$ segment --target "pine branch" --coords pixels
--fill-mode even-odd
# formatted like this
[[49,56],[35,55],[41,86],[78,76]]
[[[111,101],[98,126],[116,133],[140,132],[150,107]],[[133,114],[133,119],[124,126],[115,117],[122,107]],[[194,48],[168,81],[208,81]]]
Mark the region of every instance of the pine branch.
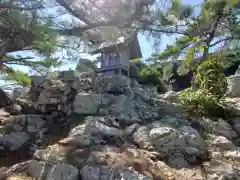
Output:
[[0,9],[11,9],[23,11],[29,11],[41,8],[43,8],[42,4],[41,3],[40,1],[39,3],[31,7],[20,7],[9,4],[4,3],[0,3]]

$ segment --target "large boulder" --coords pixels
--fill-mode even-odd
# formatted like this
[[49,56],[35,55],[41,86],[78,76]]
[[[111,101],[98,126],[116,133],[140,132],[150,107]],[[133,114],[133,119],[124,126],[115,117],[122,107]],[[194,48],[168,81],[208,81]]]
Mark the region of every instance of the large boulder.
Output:
[[129,78],[121,75],[116,75],[114,76],[109,76],[97,77],[94,84],[93,85],[93,90],[98,93],[111,93],[115,94],[128,93],[130,86],[131,81],[130,80]]
[[162,156],[168,159],[169,163],[177,167],[183,167],[187,165],[187,161],[193,162],[197,162],[197,159],[201,157],[205,154],[206,150],[205,144],[203,139],[201,137],[197,131],[189,126],[185,126],[181,128],[177,129],[174,128],[168,125],[163,124],[155,128],[151,129],[150,134],[150,138],[151,142],[153,145],[161,155]]
[[82,93],[77,94],[74,101],[74,112],[80,114],[85,114],[89,115],[96,114],[100,108],[105,108],[112,103],[112,99],[115,97],[112,95],[108,95],[98,94],[92,93],[94,94],[84,93],[80,92]]
[[[205,157],[206,150],[206,146],[204,141],[198,132],[198,131],[189,126],[183,124],[179,125],[173,122],[161,122],[157,121],[147,125],[148,126],[143,126],[139,127],[133,135],[134,141],[141,147],[147,149],[154,149],[158,152],[160,157],[165,159],[174,167],[183,167],[188,165],[188,163],[196,163],[201,159]],[[172,118],[167,118],[170,119]]]
[[136,102],[130,97],[125,95],[121,95],[119,96],[118,96],[114,104],[111,105],[108,109],[109,113],[112,115],[116,116],[118,119],[126,124],[132,124],[137,122],[141,122],[141,120],[138,113],[136,109]]
[[100,117],[102,116],[88,116],[86,119],[84,124],[81,124],[77,126],[71,130],[68,137],[61,141],[61,143],[66,144],[73,144],[81,147],[85,147],[100,144],[104,142],[104,138],[110,138],[111,140],[118,139],[123,137],[123,131],[117,127],[119,127],[119,126],[114,117],[108,116]]
[[118,128],[109,126],[106,124],[110,117],[100,117],[94,116],[96,117],[90,116],[86,118],[86,127],[85,132],[90,134],[93,135],[113,137],[121,137],[122,135],[122,131],[119,129]]
[[24,145],[29,139],[30,138],[28,134],[24,132],[12,132],[12,133],[4,135],[0,140],[0,142],[3,146],[7,148],[11,151],[14,151],[18,149]]
[[218,119],[218,121],[212,121],[211,119],[205,118],[203,118],[199,120],[199,122],[202,126],[203,127],[205,132],[211,134],[213,134],[223,136],[231,140],[238,137],[236,133],[231,126],[231,125],[224,120],[222,119]]

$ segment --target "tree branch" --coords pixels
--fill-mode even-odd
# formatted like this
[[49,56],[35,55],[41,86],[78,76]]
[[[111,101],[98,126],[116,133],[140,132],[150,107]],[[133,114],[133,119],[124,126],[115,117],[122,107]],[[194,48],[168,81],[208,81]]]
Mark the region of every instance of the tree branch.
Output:
[[11,9],[23,11],[29,11],[41,8],[43,8],[42,4],[40,3],[37,4],[32,7],[20,7],[9,4],[4,3],[0,3],[0,9]]
[[136,5],[135,11],[129,18],[120,20],[115,20],[117,19],[106,21],[102,21],[94,23],[90,22],[85,16],[84,14],[77,13],[63,0],[57,0],[57,2],[75,17],[87,24],[79,27],[75,27],[71,29],[65,30],[54,30],[60,33],[62,35],[79,36],[83,35],[83,32],[89,30],[94,29],[99,27],[114,26],[119,26],[123,27],[130,24],[132,21],[140,19],[142,14],[142,8],[145,6],[152,4],[154,1],[155,0],[150,0],[146,1],[142,0],[137,4]]

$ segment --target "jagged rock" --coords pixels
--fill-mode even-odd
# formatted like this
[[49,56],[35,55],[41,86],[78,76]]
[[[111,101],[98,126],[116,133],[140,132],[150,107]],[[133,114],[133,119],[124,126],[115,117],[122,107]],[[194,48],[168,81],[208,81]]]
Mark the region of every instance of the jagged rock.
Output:
[[124,130],[124,135],[126,136],[130,136],[141,126],[139,124],[135,123],[131,125],[126,127]]
[[[169,116],[165,115],[162,119],[161,117],[161,120],[159,120],[160,122],[171,126],[175,128],[179,128],[185,126],[190,126],[190,122],[184,118],[180,117],[182,118],[179,118],[175,116]],[[159,122],[158,121],[151,123],[151,125],[149,126],[153,127],[157,126],[157,127],[159,126]]]
[[[120,154],[120,149],[114,146],[104,145],[98,145],[94,147],[93,147],[91,152],[89,156],[85,162],[87,162],[84,164],[99,164],[106,165],[114,155],[117,156],[119,152]],[[123,155],[122,158],[124,158]],[[124,159],[123,160],[124,162]]]
[[90,74],[90,77],[86,76],[86,77],[82,74],[80,74],[78,78],[77,76],[74,81],[70,84],[70,88],[71,87],[77,90],[78,94],[80,92],[87,92],[91,90],[92,88],[92,79]]
[[188,162],[184,156],[181,152],[174,152],[170,158],[168,160],[168,164],[173,167],[178,168],[186,167],[188,166]]
[[214,146],[216,148],[222,151],[227,150],[235,149],[236,148],[232,142],[230,141],[225,137],[221,136],[216,136],[218,137],[213,138],[212,142],[209,143]]
[[233,166],[232,165],[230,162],[226,161],[216,160],[212,160],[214,161],[208,162],[203,163],[203,167],[207,177],[207,180],[221,180],[225,179],[228,180],[232,180],[234,179],[239,180],[240,178],[240,169]]
[[63,162],[65,159],[65,155],[64,153],[56,154],[49,152],[46,150],[36,150],[34,153],[34,155],[36,158],[49,164],[56,164],[60,162]]
[[27,117],[27,122],[28,126],[27,128],[28,132],[36,132],[40,131],[40,130],[43,126],[45,123],[46,122],[42,119],[41,115],[33,114],[28,114]]
[[29,139],[29,137],[27,133],[23,132],[12,132],[12,133],[4,135],[2,138],[2,142],[3,146],[7,147],[10,151],[14,151],[16,150],[25,144]]
[[88,116],[86,119],[86,127],[85,132],[94,135],[100,135],[112,137],[121,137],[123,133],[122,132],[120,129],[113,127],[108,126],[102,123],[102,122],[106,121],[105,118],[108,119],[108,117],[98,117]]
[[67,164],[56,164],[58,165],[54,165],[50,171],[49,170],[46,176],[45,180],[58,180],[62,179],[66,180],[64,179],[78,180],[79,178],[79,172],[77,168],[71,165]]
[[101,137],[92,136],[88,134],[82,134],[84,135],[74,136],[70,136],[60,141],[60,143],[68,145],[73,145],[81,147],[86,147],[98,144],[100,144],[104,142],[101,138]]
[[97,113],[98,109],[102,107],[107,107],[112,101],[113,96],[109,95],[96,94],[80,93],[78,93],[74,101],[74,112],[78,113],[79,114],[87,114],[89,115]]
[[28,174],[32,177],[33,177],[41,179],[43,178],[45,174],[49,169],[49,165],[46,164],[46,163],[42,161],[32,160],[28,165],[28,170],[27,168]]
[[82,147],[89,146],[102,143],[103,142],[102,137],[98,136],[92,136],[92,132],[94,132],[90,129],[92,128],[91,125],[87,125],[86,123],[77,126],[70,131],[69,136],[61,141],[60,142],[60,143],[74,145]]
[[81,176],[82,179],[87,180],[122,180],[122,179],[126,180],[130,180],[134,179],[138,180],[149,180],[152,178],[145,176],[141,175],[138,173],[131,170],[125,169],[113,169],[109,167],[105,166],[86,166],[82,168],[80,172]]
[[186,164],[186,160],[192,162],[193,162],[197,161],[197,157],[201,157],[205,154],[206,150],[205,144],[203,139],[201,137],[197,131],[189,126],[184,126],[178,129],[176,129],[168,125],[159,123],[159,126],[152,129],[151,128],[150,135],[150,139],[151,143],[161,155],[161,156],[166,158],[170,157],[169,162],[173,165],[178,166],[176,167],[181,167]]
[[203,118],[199,120],[199,122],[204,128],[206,133],[214,134],[226,137],[227,138],[230,140],[231,140],[237,137],[237,136],[236,132],[232,129],[231,125],[229,124],[225,121],[221,119],[220,119],[216,122],[215,122],[211,120],[206,118]]
[[112,104],[109,108],[109,112],[110,114],[115,116],[121,121],[126,124],[130,124],[137,123],[141,122],[139,115],[136,110],[136,106],[135,102],[131,98],[124,95],[119,95],[121,96],[118,96],[115,102],[117,103]]
[[63,84],[61,84],[57,86],[55,85],[54,87],[54,85],[49,87],[45,87],[45,88],[40,94],[37,102],[39,103],[37,104],[52,104],[61,103],[62,97],[64,93],[64,91],[68,88]]
[[164,152],[164,156],[168,156],[166,155],[169,154],[170,151],[173,151],[177,149],[180,144],[178,144],[178,140],[179,136],[178,131],[173,128],[169,126],[167,126],[163,124],[162,127],[159,127],[151,129],[150,134],[150,139],[151,143],[155,146],[157,150],[162,152],[163,154]]
[[223,156],[230,159],[235,160],[240,162],[240,149],[237,149],[233,150],[225,151],[223,154]]
[[133,88],[133,90],[136,94],[137,95],[141,97],[144,101],[149,102],[150,98],[151,98],[151,94],[147,91],[144,89],[140,87],[137,87]]
[[143,126],[139,127],[133,135],[134,141],[142,148],[146,149],[151,148],[151,145],[149,133],[150,132],[148,128],[146,126]]
[[114,76],[110,76],[98,77],[93,85],[94,86],[93,88],[95,92],[100,93],[110,93],[117,94],[126,93],[129,91],[130,87],[130,83],[131,83],[129,78],[124,76],[118,75]]

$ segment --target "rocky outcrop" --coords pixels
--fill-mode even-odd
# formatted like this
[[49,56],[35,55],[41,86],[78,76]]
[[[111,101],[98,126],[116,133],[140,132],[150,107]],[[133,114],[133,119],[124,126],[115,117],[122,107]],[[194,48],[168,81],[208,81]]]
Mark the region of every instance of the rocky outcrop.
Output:
[[[32,149],[34,157],[27,164],[26,172],[29,176],[45,180],[56,179],[72,179],[95,180],[124,179],[128,180],[137,179],[159,179],[163,180],[172,179],[185,180],[189,179],[196,180],[203,180],[205,175],[208,180],[220,179],[239,179],[239,147],[236,143],[239,138],[239,122],[237,118],[231,120],[202,118],[198,119],[200,129],[195,129],[192,122],[185,118],[182,110],[177,103],[177,93],[172,91],[160,96],[152,93],[136,82],[122,76],[98,77],[92,84],[91,73],[84,73],[73,77],[71,73],[58,75],[60,81],[54,82],[38,78],[28,94],[25,98],[36,104],[44,105],[43,114],[32,114],[13,116],[4,111],[0,111],[1,119],[0,134],[0,148],[13,151],[33,142],[39,142],[40,145]],[[50,124],[66,124],[65,120],[73,118],[65,109],[71,109],[76,115],[76,124],[68,126],[68,135],[64,138],[47,147],[40,146],[47,129],[54,128]],[[57,116],[45,112],[57,109],[63,114]],[[22,95],[15,101],[20,102],[20,99],[24,99]],[[38,99],[32,100],[34,92]],[[26,108],[26,103],[21,107]],[[35,109],[41,109],[38,105]]]
[[2,129],[0,133],[1,133],[0,140],[0,145],[2,150],[7,150],[14,151],[18,149],[30,141],[33,142],[41,142],[43,137],[40,135],[46,122],[41,115],[37,114],[30,114],[26,115],[20,115],[13,117],[7,117],[1,120]]

